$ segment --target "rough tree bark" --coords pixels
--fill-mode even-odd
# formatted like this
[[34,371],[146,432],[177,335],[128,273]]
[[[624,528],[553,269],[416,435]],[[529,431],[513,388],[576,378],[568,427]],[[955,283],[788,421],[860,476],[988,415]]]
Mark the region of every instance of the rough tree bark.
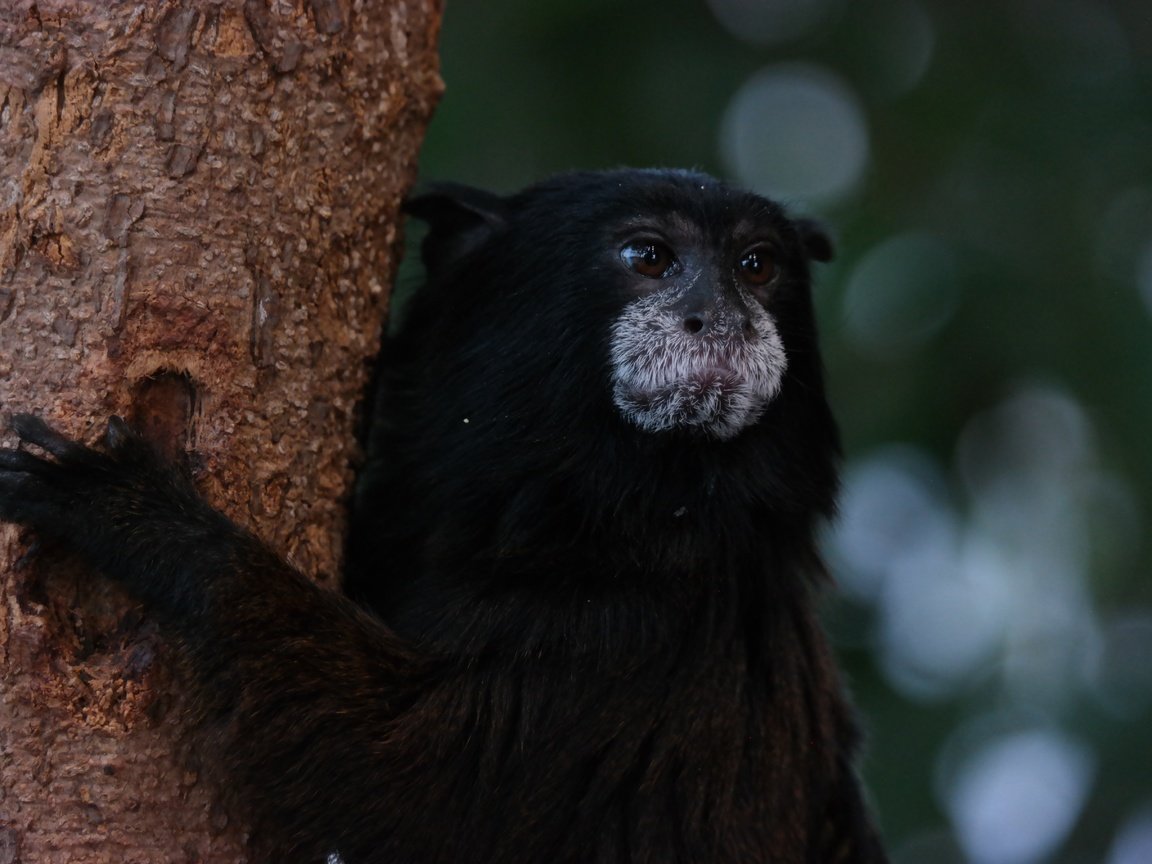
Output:
[[[414,176],[415,152],[440,89],[435,52],[440,0],[205,0],[201,2],[114,2],[110,0],[9,0],[0,10],[0,416],[30,410],[88,441],[97,439],[109,414],[129,416],[172,450],[188,448],[209,498],[267,539],[309,574],[337,573],[357,399],[365,384],[396,260],[399,200]],[[63,559],[27,555],[27,535],[0,528],[0,862],[243,862],[243,828],[218,809],[194,768],[177,758],[180,696],[161,641],[131,600]]]

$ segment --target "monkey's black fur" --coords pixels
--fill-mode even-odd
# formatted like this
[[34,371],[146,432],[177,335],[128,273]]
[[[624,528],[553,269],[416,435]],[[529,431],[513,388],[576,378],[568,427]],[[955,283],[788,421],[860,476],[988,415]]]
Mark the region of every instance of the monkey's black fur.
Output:
[[[347,588],[385,622],[302,578],[250,535],[207,506],[180,472],[167,468],[121,423],[110,424],[107,456],[71,443],[29,417],[16,420],[18,434],[53,457],[0,450],[0,516],[62,539],[148,601],[186,652],[231,778],[252,815],[264,861],[315,862],[337,849],[345,862],[776,862],[782,864],[884,861],[852,768],[857,735],[812,605],[824,573],[813,535],[834,507],[839,445],[824,393],[809,287],[809,259],[828,260],[831,244],[815,225],[790,218],[775,204],[694,173],[618,171],[562,176],[505,199],[462,187],[437,187],[407,205],[430,228],[422,250],[428,276],[399,335],[387,344],[368,461],[354,507]],[[613,394],[613,376],[632,382],[618,357],[613,327],[633,302],[679,280],[674,300],[651,302],[706,339],[725,332],[718,368],[695,369],[675,395],[696,411],[708,386],[726,406],[744,369],[729,369],[725,345],[777,335],[784,348],[777,391],[738,433],[722,439],[672,411],[667,431],[646,431]],[[734,282],[749,243],[771,258],[776,276],[757,296]],[[636,275],[620,252],[665,244],[677,261],[657,278]],[[660,239],[640,248],[631,236]]]

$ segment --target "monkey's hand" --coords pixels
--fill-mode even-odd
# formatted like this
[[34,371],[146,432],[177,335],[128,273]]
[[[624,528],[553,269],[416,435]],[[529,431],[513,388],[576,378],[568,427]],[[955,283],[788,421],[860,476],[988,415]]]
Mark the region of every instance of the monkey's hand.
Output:
[[[192,556],[201,561],[228,555],[228,547],[240,539],[242,532],[199,497],[186,473],[164,464],[153,448],[117,417],[109,421],[103,452],[75,443],[31,415],[16,415],[10,424],[24,447],[0,450],[0,520],[22,524],[71,548],[90,563],[159,607],[174,608],[193,600],[183,564]],[[29,444],[44,455],[24,449]]]

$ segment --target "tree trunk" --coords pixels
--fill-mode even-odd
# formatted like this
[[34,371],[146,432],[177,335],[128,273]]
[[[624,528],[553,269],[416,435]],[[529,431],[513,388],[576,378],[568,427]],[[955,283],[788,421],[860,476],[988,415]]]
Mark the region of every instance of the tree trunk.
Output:
[[[357,402],[367,380],[398,252],[398,205],[413,177],[416,150],[440,89],[435,52],[440,0],[218,0],[214,2],[8,1],[0,13],[0,412],[35,411],[69,433],[94,441],[111,413],[126,416],[172,451],[188,450],[208,497],[307,571],[330,581],[338,571]],[[243,862],[243,828],[219,809],[180,751],[180,687],[162,640],[130,598],[51,552],[27,555],[28,536],[7,526],[0,529],[0,862]]]

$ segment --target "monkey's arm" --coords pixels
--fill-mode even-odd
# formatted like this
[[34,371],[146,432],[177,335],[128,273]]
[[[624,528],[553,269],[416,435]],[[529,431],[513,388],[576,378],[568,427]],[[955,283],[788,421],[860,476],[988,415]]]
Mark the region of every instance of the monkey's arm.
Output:
[[390,796],[372,793],[388,780],[380,744],[410,703],[419,665],[389,631],[337,594],[318,588],[283,562],[255,538],[209,506],[195,491],[186,475],[163,464],[151,448],[116,419],[109,423],[105,453],[71,442],[35,418],[20,415],[12,423],[23,442],[43,450],[51,459],[23,450],[0,450],[0,519],[20,523],[61,542],[145,601],[181,646],[196,680],[195,698],[211,736],[222,743],[229,784],[252,811],[257,827],[282,861],[319,860],[336,848],[347,854],[361,841],[367,824],[379,831],[389,820],[375,811]]

